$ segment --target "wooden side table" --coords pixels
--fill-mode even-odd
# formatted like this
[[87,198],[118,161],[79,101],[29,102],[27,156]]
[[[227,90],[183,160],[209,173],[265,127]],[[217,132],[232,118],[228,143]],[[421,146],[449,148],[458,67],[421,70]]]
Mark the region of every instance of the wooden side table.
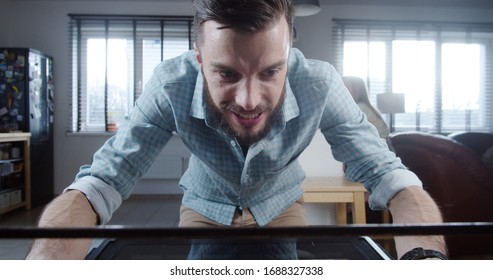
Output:
[[305,190],[304,199],[305,203],[336,203],[337,219],[338,224],[347,224],[347,203],[353,203],[353,211],[352,213],[353,223],[360,224],[366,224],[365,203],[364,195],[366,191],[362,184],[349,181],[343,177],[308,177],[302,184],[302,188]]

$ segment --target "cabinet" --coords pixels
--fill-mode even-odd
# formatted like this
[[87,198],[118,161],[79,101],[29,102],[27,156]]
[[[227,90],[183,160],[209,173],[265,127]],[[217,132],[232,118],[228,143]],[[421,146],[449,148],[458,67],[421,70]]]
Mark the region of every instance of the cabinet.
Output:
[[31,207],[30,150],[30,133],[22,133],[0,133],[0,215],[18,208],[24,207],[29,210]]

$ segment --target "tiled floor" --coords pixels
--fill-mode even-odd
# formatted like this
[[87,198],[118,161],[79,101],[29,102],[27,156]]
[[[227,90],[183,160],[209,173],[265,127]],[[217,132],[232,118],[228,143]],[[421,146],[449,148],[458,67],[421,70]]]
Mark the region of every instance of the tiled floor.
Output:
[[[180,195],[140,195],[132,197],[123,203],[121,207],[117,210],[109,224],[114,225],[128,225],[148,227],[174,227],[178,225],[179,217],[179,210],[181,199]],[[43,207],[32,209],[28,211],[21,209],[5,214],[0,217],[0,232],[2,227],[17,226],[31,226],[35,225]],[[20,260],[25,258],[28,249],[32,240],[22,239],[0,239],[0,260]],[[101,241],[95,240],[95,245]]]

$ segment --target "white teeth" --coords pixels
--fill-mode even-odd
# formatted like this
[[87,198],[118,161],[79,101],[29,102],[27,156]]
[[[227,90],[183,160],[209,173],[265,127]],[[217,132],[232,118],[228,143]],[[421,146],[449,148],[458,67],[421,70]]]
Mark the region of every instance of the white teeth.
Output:
[[259,116],[259,114],[250,115],[238,114],[241,118],[248,119],[253,119]]

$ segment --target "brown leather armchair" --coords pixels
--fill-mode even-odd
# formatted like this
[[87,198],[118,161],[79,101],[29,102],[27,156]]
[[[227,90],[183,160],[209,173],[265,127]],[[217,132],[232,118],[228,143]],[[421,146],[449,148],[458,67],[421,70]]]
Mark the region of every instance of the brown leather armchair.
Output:
[[489,150],[493,148],[493,134],[486,133],[480,132],[456,132],[447,136],[461,143],[469,148],[475,152],[478,156],[483,157]]
[[[461,143],[449,137],[420,132],[404,132],[391,135],[391,141],[397,155],[410,170],[416,173],[423,183],[424,187],[436,201],[442,212],[445,222],[493,222],[493,173],[475,152]],[[448,235],[446,239],[450,257],[454,259],[481,258],[487,254],[489,258],[493,257],[493,237],[479,235],[464,236]]]

